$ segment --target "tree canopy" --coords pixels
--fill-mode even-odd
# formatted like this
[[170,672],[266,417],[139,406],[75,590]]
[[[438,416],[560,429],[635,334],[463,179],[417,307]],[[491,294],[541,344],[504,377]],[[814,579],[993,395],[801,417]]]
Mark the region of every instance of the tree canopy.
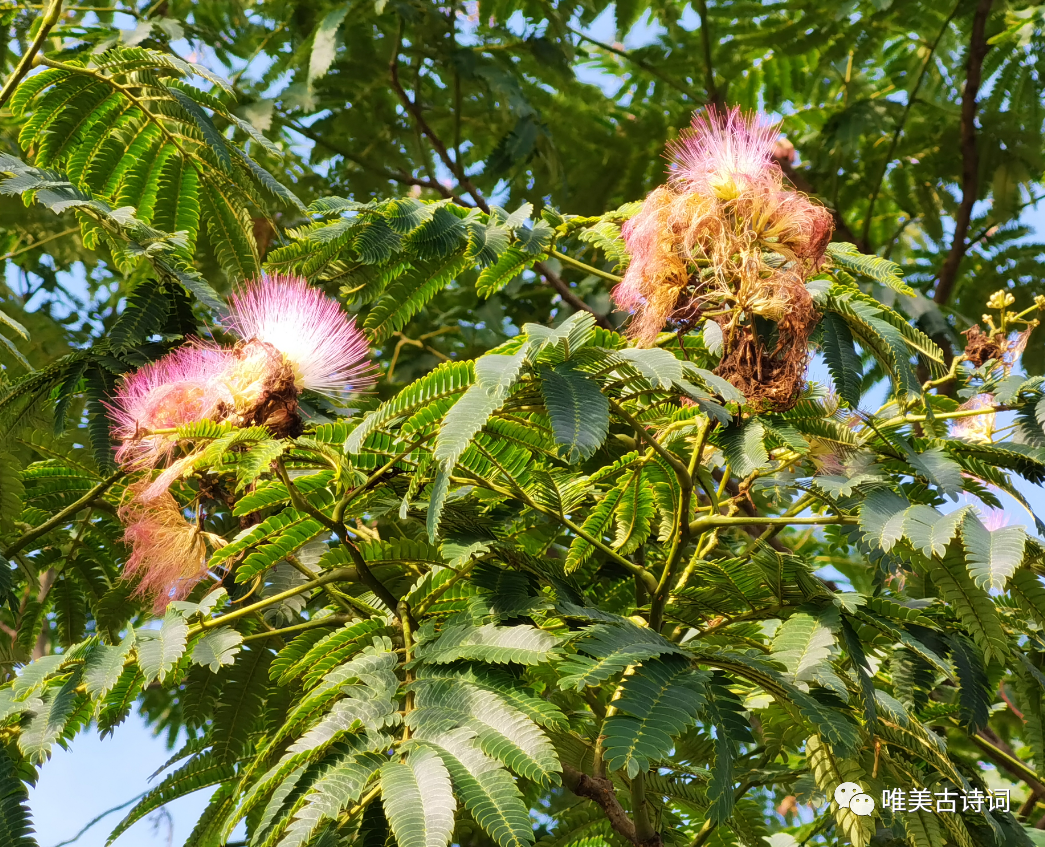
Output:
[[[163,777],[112,834],[189,791],[214,792],[186,845],[221,847],[244,825],[250,847],[616,845],[1024,845],[1045,843],[1045,546],[1027,487],[1045,484],[1045,283],[1027,215],[1042,195],[1045,7],[1030,2],[885,0],[661,3],[186,2],[0,3],[0,253],[6,287],[0,318],[0,844],[35,845],[25,791],[54,749],[86,730],[113,734],[135,707],[177,746]],[[848,807],[848,782],[870,795],[875,809]]]

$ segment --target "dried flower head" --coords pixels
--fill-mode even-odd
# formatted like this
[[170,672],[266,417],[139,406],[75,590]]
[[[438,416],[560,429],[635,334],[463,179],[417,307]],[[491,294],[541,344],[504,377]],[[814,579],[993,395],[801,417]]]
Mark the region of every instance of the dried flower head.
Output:
[[[785,185],[783,172],[775,161],[778,125],[735,109],[722,114],[711,109],[694,117],[692,127],[667,149],[673,162],[668,185],[655,189],[621,231],[632,260],[613,296],[618,307],[634,314],[627,333],[638,343],[649,346],[666,326],[684,333],[713,318],[723,329],[723,358],[716,372],[733,382],[752,404],[785,410],[798,398],[808,359],[808,341],[818,316],[804,282],[820,267],[834,228],[831,213]],[[761,337],[755,329],[755,317],[773,322],[770,337]]]
[[125,525],[124,540],[132,550],[124,569],[124,577],[138,579],[135,595],[153,598],[156,613],[162,613],[169,601],[183,599],[206,574],[207,549],[201,531],[186,520],[178,504],[168,491],[147,500],[141,496],[148,483],[145,479],[129,488],[129,499],[119,508],[119,517]]
[[264,276],[232,295],[228,327],[246,342],[257,341],[271,346],[280,352],[292,369],[294,386],[299,390],[306,388],[335,398],[370,385],[374,379],[372,367],[366,360],[368,349],[367,341],[341,306],[303,279],[290,276]]
[[301,420],[297,413],[299,391],[294,368],[288,359],[274,345],[255,338],[236,345],[232,352],[232,363],[226,375],[226,387],[232,398],[232,405],[227,418],[240,426],[259,424],[266,425],[277,436],[296,436],[302,434]]
[[116,455],[117,462],[129,469],[152,467],[167,457],[175,446],[176,440],[170,430],[214,417],[229,398],[223,386],[225,373],[230,361],[227,351],[201,342],[196,342],[180,348],[124,377],[108,409],[113,421],[112,435],[120,442]]
[[1037,325],[1033,322],[1022,331],[1007,334],[1000,331],[989,334],[983,332],[979,325],[975,324],[963,333],[966,337],[966,346],[963,354],[966,361],[978,368],[990,361],[1000,362],[1005,374],[1009,374],[1017,366],[1031,334]]

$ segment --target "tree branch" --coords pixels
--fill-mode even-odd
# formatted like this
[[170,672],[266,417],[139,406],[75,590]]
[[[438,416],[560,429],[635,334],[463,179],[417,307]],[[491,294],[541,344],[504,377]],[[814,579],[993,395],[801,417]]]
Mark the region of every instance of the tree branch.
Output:
[[960,263],[968,249],[966,238],[979,187],[979,157],[977,148],[975,120],[978,94],[981,82],[983,62],[989,47],[986,35],[986,23],[994,0],[980,0],[973,18],[965,86],[963,91],[961,108],[960,135],[962,158],[962,199],[955,218],[955,226],[952,244],[941,268],[934,299],[937,304],[943,304],[948,301],[952,292]]
[[572,27],[566,27],[567,30],[587,42],[599,48],[622,58],[654,77],[662,81],[680,93],[699,103],[700,99],[694,92],[676,80],[664,74],[643,60],[634,56],[626,50],[618,48],[595,39]]
[[644,841],[638,837],[635,825],[618,801],[612,782],[607,777],[593,777],[575,769],[563,762],[563,782],[576,796],[592,800],[601,808],[615,832],[637,847],[660,847],[662,839],[656,834]]
[[862,237],[862,241],[865,245],[869,244],[870,229],[872,224],[874,208],[882,187],[889,165],[893,158],[908,117],[931,63],[936,50],[945,32],[961,6],[960,0],[946,19],[923,62],[922,67],[913,87],[908,95],[904,110],[894,132],[890,146],[870,198],[868,209],[864,222]]
[[588,274],[595,275],[615,284],[622,282],[622,277],[589,265],[566,254],[556,249],[550,249],[549,254],[563,263],[568,264]]
[[[392,87],[404,109],[413,119],[422,134],[426,136],[445,167],[453,174],[459,185],[474,201],[477,207],[489,215],[491,210],[483,195],[467,175],[462,164],[451,157],[447,148],[425,119],[418,101],[410,98],[401,84],[399,76],[399,56],[404,22],[400,19],[389,64],[389,71]],[[609,330],[614,328],[605,317],[597,314],[574,293],[568,284],[543,262],[537,262],[534,267],[556,291],[564,302],[576,310],[589,312],[595,315],[597,324]]]
[[696,519],[690,523],[690,533],[695,535],[709,528],[722,527],[744,527],[756,525],[765,525],[772,526],[779,525],[786,526],[790,525],[813,526],[840,524],[855,524],[859,519],[855,516],[820,516],[800,517],[778,516],[743,516],[710,515]]
[[348,581],[359,581],[359,575],[355,567],[342,567],[328,572],[308,582],[258,601],[253,604],[242,607],[219,617],[203,621],[191,627],[187,633],[190,638],[204,631],[227,624],[232,621],[252,614],[308,590],[321,587],[327,584],[341,580]]
[[710,31],[708,23],[708,10],[706,0],[699,0],[697,7],[700,23],[705,75],[705,85],[707,97],[707,102],[721,112],[725,112],[726,106],[724,95],[719,91],[715,81]]
[[490,208],[485,199],[468,177],[460,163],[454,161],[446,147],[426,121],[418,102],[411,100],[400,82],[399,73],[399,54],[402,41],[404,22],[400,19],[398,25],[392,53],[389,62],[389,70],[392,88],[406,111],[413,119],[423,135],[427,136],[439,158],[455,177],[460,185],[473,199],[478,207],[489,215]]
[[1036,772],[1019,759],[1009,745],[989,728],[986,728],[970,736],[970,740],[985,753],[990,760],[998,767],[1016,779],[1025,783],[1037,794],[1045,797],[1045,786]]
[[49,33],[61,16],[62,0],[53,0],[43,16],[40,27],[31,44],[19,61],[12,74],[5,83],[0,93],[0,107],[4,104],[13,94],[18,85],[32,67],[37,54],[41,48]]
[[29,531],[13,542],[4,552],[4,556],[9,559],[15,554],[87,506],[111,487],[123,474],[122,470],[115,473],[95,486],[82,497],[59,512],[48,520]]

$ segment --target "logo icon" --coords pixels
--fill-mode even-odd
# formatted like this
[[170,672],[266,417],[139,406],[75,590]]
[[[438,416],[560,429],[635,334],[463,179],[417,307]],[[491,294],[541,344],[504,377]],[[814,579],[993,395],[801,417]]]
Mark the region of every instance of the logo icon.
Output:
[[875,800],[864,792],[861,786],[853,782],[844,782],[836,788],[834,794],[834,799],[840,807],[848,809],[858,816],[864,817],[872,815],[875,809]]

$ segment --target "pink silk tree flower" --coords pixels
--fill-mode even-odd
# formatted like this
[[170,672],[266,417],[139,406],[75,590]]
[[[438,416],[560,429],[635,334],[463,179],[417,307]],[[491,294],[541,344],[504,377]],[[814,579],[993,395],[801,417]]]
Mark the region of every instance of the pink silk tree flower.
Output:
[[737,107],[723,113],[710,106],[706,111],[694,114],[690,128],[681,132],[679,138],[667,147],[674,166],[670,182],[677,191],[710,194],[724,200],[734,199],[741,191],[755,187],[778,188],[782,183],[782,172],[772,158],[778,141],[780,122],[771,122],[756,113],[745,114]]
[[147,501],[140,496],[148,480],[129,487],[130,499],[119,508],[119,516],[125,527],[124,539],[132,551],[124,567],[124,577],[138,580],[134,595],[153,599],[155,613],[162,613],[170,601],[184,599],[206,574],[207,548],[201,531],[186,520],[179,505],[167,490]]
[[156,432],[215,418],[229,398],[223,386],[223,376],[229,365],[229,353],[219,348],[199,341],[180,348],[126,376],[108,407],[113,423],[112,434],[120,443],[116,455],[117,462],[129,470],[153,467],[168,456],[177,442],[171,432]]
[[292,370],[294,387],[299,391],[304,388],[336,398],[371,385],[374,380],[373,366],[365,360],[369,351],[367,340],[341,305],[300,277],[264,275],[233,294],[230,299],[230,315],[225,325],[245,342],[260,342],[280,352]]

